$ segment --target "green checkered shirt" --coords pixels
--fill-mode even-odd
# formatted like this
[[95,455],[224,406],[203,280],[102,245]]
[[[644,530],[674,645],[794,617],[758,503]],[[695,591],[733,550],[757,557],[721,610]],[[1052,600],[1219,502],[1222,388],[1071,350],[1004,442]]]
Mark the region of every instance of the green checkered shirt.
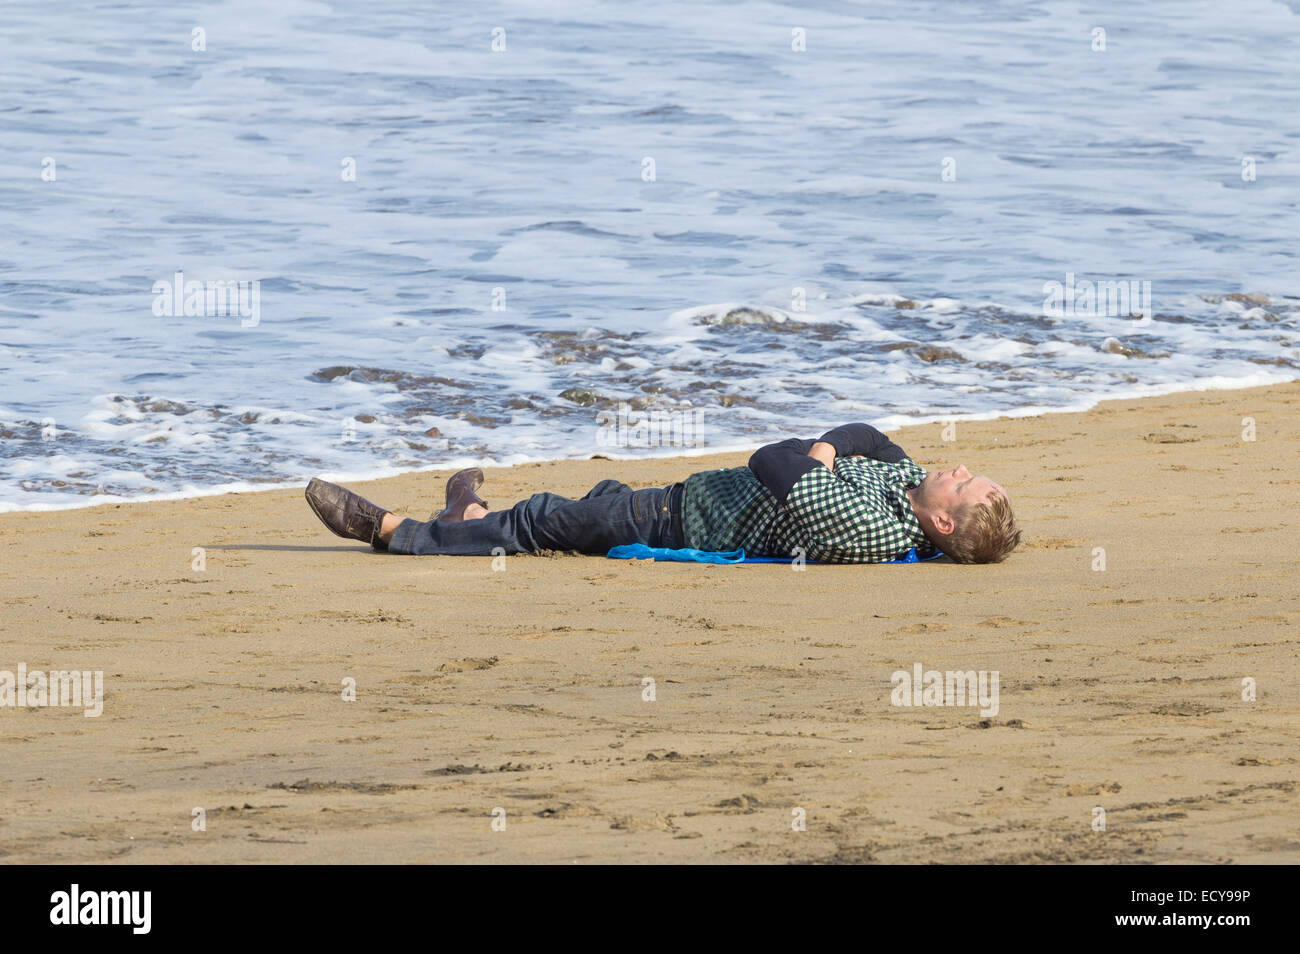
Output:
[[936,551],[924,534],[905,491],[918,486],[927,473],[910,459],[889,463],[865,457],[837,457],[834,472],[820,465],[802,476],[792,488],[783,508],[747,466],[694,473],[685,482],[682,520],[687,546],[708,551],[727,551],[743,548],[748,556],[790,557],[800,550],[808,561],[831,563],[876,563],[900,559],[915,545],[921,558]]

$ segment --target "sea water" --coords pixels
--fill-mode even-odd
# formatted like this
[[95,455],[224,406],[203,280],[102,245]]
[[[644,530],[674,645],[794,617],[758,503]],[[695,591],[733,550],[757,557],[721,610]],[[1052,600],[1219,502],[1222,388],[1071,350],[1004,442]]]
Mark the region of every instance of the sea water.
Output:
[[[0,509],[38,509],[296,483],[316,474],[348,479],[473,462],[692,453],[744,448],[857,420],[894,424],[1086,408],[1101,399],[1278,382],[1300,377],[1297,232],[1300,3],[1255,0],[1094,4],[913,2],[715,3],[275,2],[200,4],[3,3],[0,15]],[[996,475],[996,460],[962,460]],[[657,416],[671,427],[627,427]]]

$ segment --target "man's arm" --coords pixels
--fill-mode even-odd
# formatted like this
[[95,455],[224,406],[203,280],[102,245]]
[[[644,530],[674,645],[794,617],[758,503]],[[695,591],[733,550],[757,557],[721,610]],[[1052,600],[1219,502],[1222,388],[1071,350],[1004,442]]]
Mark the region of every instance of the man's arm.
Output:
[[749,467],[764,486],[784,505],[795,483],[807,473],[821,465],[833,471],[835,457],[858,455],[893,463],[905,459],[905,453],[876,428],[863,423],[842,425],[827,432],[817,441],[790,439],[763,447],[750,458]]
[[879,430],[865,423],[855,423],[840,426],[829,431],[820,438],[819,442],[828,443],[834,447],[837,456],[863,456],[890,463],[897,463],[907,456],[902,449],[891,441]]
[[748,466],[762,484],[783,504],[793,486],[807,473],[822,466],[821,462],[808,455],[815,442],[794,438],[762,447],[751,456]]

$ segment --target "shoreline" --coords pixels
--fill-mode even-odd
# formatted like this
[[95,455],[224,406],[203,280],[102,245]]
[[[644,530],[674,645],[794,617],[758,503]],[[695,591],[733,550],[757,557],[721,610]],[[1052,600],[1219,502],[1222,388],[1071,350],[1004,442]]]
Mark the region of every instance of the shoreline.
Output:
[[[289,490],[304,486],[312,476],[336,483],[367,483],[478,466],[487,469],[504,469],[531,464],[544,464],[602,459],[620,462],[671,459],[687,459],[736,454],[750,454],[766,443],[737,442],[700,448],[668,447],[663,454],[621,454],[613,450],[583,457],[527,457],[507,463],[497,463],[490,457],[479,460],[467,457],[394,472],[323,472],[293,481],[279,481],[262,485],[248,481],[233,481],[208,487],[164,492],[138,497],[122,497],[114,495],[86,495],[86,501],[46,504],[37,502],[25,505],[0,500],[0,517],[13,513],[53,513],[112,505],[166,502],[235,494],[246,494]],[[946,422],[965,423],[1042,417],[1055,414],[1075,414],[1086,413],[1109,401],[1138,401],[1181,394],[1246,390],[1283,386],[1300,380],[1300,373],[1289,378],[1261,383],[1241,383],[1237,378],[1221,384],[1222,378],[1213,377],[1199,381],[1193,386],[1176,386],[1172,389],[1154,388],[1150,393],[1090,399],[1079,404],[1060,407],[1032,405],[1014,409],[982,412],[964,415],[886,415],[865,421],[890,435],[904,429]]]
[[[8,515],[0,524],[0,619],[6,638],[1,670],[102,672],[102,714],[88,718],[80,708],[0,706],[4,863],[732,863],[1295,863],[1294,798],[1300,779],[1300,687],[1293,678],[1300,607],[1293,541],[1300,528],[1300,383],[1103,402],[1090,411],[962,423],[948,442],[933,423],[890,433],[926,469],[962,462],[1006,485],[1027,538],[1003,565],[687,565],[573,556],[413,557],[379,554],[328,533],[294,489]],[[686,476],[682,457],[629,461],[577,460],[488,469],[482,494],[497,508],[538,489],[578,495],[604,476],[655,487]],[[993,706],[896,706],[891,679],[914,669],[998,674]],[[356,484],[358,492],[401,515],[423,519],[442,504],[443,470]],[[691,469],[744,464],[745,454],[685,458]]]

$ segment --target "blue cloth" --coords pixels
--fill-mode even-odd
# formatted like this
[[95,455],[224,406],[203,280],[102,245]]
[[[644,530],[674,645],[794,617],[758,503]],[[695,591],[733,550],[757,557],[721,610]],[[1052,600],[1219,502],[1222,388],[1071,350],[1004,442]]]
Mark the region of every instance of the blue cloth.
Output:
[[[607,552],[606,557],[617,559],[651,559],[658,561],[711,563],[715,564],[766,563],[791,564],[794,558],[764,557],[746,557],[743,549],[721,552],[712,552],[689,548],[674,549],[661,547],[651,547],[640,543],[614,546]],[[937,552],[931,556],[920,558],[914,546],[900,561],[884,561],[889,564],[902,564],[923,562],[936,559],[944,554]]]
[[653,559],[657,561],[688,562],[727,564],[745,562],[744,549],[725,552],[712,552],[689,548],[674,549],[661,547],[651,547],[640,543],[614,546],[606,554],[608,558],[623,559]]

